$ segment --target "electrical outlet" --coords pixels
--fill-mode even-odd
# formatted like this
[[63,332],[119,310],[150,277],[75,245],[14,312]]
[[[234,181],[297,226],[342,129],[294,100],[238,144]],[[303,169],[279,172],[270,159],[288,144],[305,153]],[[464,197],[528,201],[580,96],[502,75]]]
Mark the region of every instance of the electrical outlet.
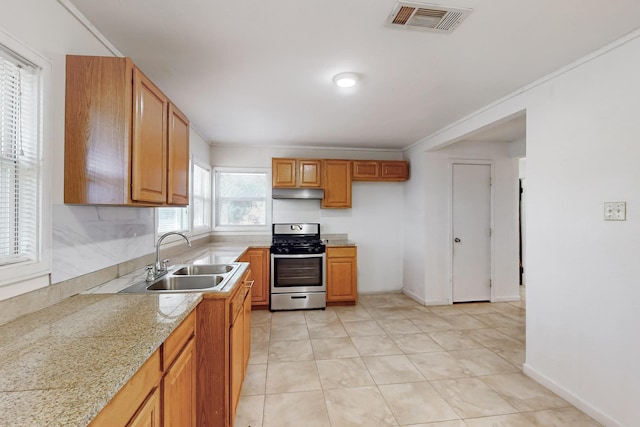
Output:
[[604,202],[604,220],[609,221],[626,221],[626,202]]

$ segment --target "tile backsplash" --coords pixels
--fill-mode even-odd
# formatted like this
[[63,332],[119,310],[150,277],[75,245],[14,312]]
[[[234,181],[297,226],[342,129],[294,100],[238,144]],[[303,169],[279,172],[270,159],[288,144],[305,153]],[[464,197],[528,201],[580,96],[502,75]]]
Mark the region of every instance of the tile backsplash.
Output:
[[57,283],[127,261],[153,252],[155,236],[154,229],[154,209],[144,208],[53,205],[52,271],[51,284]]

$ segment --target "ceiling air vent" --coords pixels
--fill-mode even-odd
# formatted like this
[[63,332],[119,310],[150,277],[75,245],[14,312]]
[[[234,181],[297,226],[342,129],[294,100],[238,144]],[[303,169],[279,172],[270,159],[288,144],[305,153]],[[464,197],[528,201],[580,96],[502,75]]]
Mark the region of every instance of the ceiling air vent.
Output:
[[387,23],[396,26],[401,26],[407,28],[418,29],[441,32],[451,32],[460,23],[465,19],[472,9],[457,8],[418,3],[399,2],[389,17]]

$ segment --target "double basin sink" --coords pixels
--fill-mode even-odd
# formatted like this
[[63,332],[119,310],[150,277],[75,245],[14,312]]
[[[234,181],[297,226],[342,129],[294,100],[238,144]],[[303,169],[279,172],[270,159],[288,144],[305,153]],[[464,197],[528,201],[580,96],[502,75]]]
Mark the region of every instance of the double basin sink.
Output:
[[182,292],[197,291],[201,292],[222,291],[229,282],[230,278],[234,275],[239,266],[239,263],[230,263],[226,264],[203,264],[177,265],[169,269],[167,274],[151,282],[143,281],[130,286],[119,292],[123,293],[171,292]]

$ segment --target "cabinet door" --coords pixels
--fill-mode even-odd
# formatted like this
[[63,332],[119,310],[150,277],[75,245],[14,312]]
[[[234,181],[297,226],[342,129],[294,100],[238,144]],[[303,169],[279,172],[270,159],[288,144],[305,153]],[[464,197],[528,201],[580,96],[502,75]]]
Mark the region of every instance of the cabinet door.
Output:
[[369,181],[378,180],[380,177],[380,161],[370,161],[354,160],[352,170],[353,174],[352,179],[355,181],[363,180],[364,181]]
[[296,187],[296,159],[276,158],[272,158],[272,187]]
[[195,339],[191,339],[165,375],[164,380],[164,422],[166,426],[183,426],[187,427],[196,425],[196,354]]
[[357,268],[356,248],[327,248],[327,302],[355,302],[357,299]]
[[351,161],[347,160],[324,160],[323,168],[324,178],[324,196],[322,203],[322,208],[351,208]]
[[[153,393],[149,396],[147,400],[134,417],[130,421],[127,425],[129,427],[161,427],[161,403],[159,389],[155,389]],[[165,424],[169,426],[173,424]]]
[[242,310],[236,317],[230,331],[230,391],[229,402],[230,414],[229,425],[233,425],[237,407],[240,397],[244,372],[244,315]]
[[404,181],[408,179],[408,163],[405,161],[381,161],[381,179],[388,181]]
[[189,204],[189,122],[186,116],[172,104],[169,104],[168,157],[168,172],[167,203],[173,205],[180,205],[184,206]]
[[134,104],[132,154],[132,199],[136,201],[160,203],[166,202],[167,129],[168,107],[168,100],[162,92],[138,69],[134,68],[134,82],[133,86],[134,94]]
[[321,167],[322,161],[317,159],[297,159],[298,171],[298,178],[297,187],[321,187],[322,182]]
[[247,369],[251,351],[251,321],[252,301],[251,294],[253,289],[249,289],[249,291],[245,300],[244,307],[244,348],[243,346],[244,354],[244,364],[243,371],[245,374]]
[[241,262],[249,262],[252,275],[254,282],[251,293],[251,302],[253,307],[265,307],[269,306],[270,276],[269,270],[270,266],[270,253],[268,248],[253,248],[246,251],[239,260]]
[[91,57],[68,55],[66,66],[65,132],[64,203],[79,204],[130,204],[130,160],[133,65],[127,58],[103,57]]

